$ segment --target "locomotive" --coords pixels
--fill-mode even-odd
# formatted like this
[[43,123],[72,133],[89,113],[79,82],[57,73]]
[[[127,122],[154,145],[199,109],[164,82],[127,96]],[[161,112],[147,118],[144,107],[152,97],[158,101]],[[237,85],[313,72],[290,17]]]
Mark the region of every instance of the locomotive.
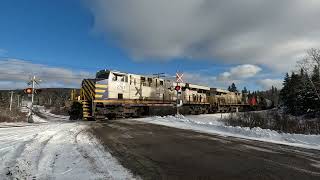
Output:
[[180,114],[196,114],[222,112],[242,111],[247,109],[251,106],[243,93],[234,92],[230,92],[226,90],[200,85],[188,83],[178,83],[172,80],[151,76],[134,74],[111,70],[100,70],[94,79],[84,79],[81,84],[80,95],[77,101],[82,104],[82,118],[86,120],[95,120],[110,119],[128,117],[137,117],[149,115],[166,115],[175,114],[178,108]]

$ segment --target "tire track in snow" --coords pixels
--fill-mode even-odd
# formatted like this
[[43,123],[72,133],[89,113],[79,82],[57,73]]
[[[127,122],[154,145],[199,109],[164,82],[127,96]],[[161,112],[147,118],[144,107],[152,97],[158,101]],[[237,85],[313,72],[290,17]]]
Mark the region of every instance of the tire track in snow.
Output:
[[9,169],[10,173],[11,178],[33,179],[38,177],[36,175],[37,173],[41,156],[43,150],[47,144],[54,136],[56,132],[52,131],[54,133],[48,133],[51,129],[56,128],[61,125],[57,123],[57,126],[49,127],[50,128],[45,128],[45,130],[35,134],[33,138],[29,141],[24,144],[24,149],[13,159],[16,159],[15,164],[11,165]]
[[47,123],[43,123],[36,126],[30,126],[15,128],[0,128],[0,139],[4,141],[0,143],[0,154],[1,158],[0,167],[0,179],[134,179],[133,175],[119,164],[97,141],[86,132],[86,127],[88,123],[80,122],[74,122],[66,121],[67,117],[62,118],[55,116],[51,116],[46,112]]
[[5,161],[6,170],[5,175],[6,175],[8,179],[20,179],[18,178],[22,177],[26,178],[28,175],[29,177],[28,172],[27,173],[25,169],[21,170],[18,164],[19,162],[18,160],[21,156],[25,149],[27,145],[28,144],[32,142],[36,136],[35,134],[34,137],[31,139],[20,144],[16,149],[11,155],[10,159],[6,162]]
[[[81,145],[80,144],[78,140],[79,136],[81,137],[83,132],[84,134],[86,130],[84,129],[81,130],[75,134],[74,139],[75,144],[77,145],[77,150],[81,155],[81,156],[89,162],[91,166],[90,165],[90,170],[96,173],[104,174],[103,169],[108,169],[105,167],[99,167],[98,164],[103,164],[98,162],[100,157],[92,157],[88,151]],[[104,178],[112,179],[111,178],[109,175],[109,172],[105,172]]]
[[[85,129],[84,129],[80,131],[79,131],[75,137],[75,141],[77,144],[79,148],[76,149],[81,153],[81,154],[84,158],[88,160],[92,166],[91,165],[91,170],[96,173],[103,175],[103,179],[135,179],[129,171],[123,168],[120,164],[109,152],[105,152],[104,148],[94,136]],[[141,179],[138,176],[137,179]]]

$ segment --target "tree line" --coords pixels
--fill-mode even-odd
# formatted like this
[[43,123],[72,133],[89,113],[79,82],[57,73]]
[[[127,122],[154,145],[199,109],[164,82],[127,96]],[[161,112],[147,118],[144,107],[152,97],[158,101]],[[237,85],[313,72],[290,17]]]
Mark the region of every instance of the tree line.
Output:
[[320,95],[319,97],[320,89],[320,49],[311,49],[307,51],[307,56],[301,60],[297,62],[298,71],[290,73],[286,73],[283,84],[283,89],[281,90],[280,97],[282,101],[285,111],[293,115],[302,115],[309,114],[314,116],[315,115],[319,116],[320,110]]
[[[241,91],[241,92],[243,95],[244,99],[249,99],[253,97],[261,101],[266,100],[270,101],[272,103],[270,107],[278,107],[280,103],[280,97],[279,99],[280,89],[279,91],[276,87],[272,86],[269,90],[261,91],[249,91],[245,86]],[[239,92],[239,91],[236,86],[235,83],[233,83],[229,86],[228,87],[228,91],[233,92]]]

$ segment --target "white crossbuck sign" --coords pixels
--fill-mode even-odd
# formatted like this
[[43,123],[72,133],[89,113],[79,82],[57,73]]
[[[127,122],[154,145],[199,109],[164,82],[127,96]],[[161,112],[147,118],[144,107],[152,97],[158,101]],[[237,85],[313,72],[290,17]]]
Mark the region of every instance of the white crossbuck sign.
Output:
[[176,82],[178,82],[182,83],[183,81],[182,76],[183,78],[183,73],[176,73]]

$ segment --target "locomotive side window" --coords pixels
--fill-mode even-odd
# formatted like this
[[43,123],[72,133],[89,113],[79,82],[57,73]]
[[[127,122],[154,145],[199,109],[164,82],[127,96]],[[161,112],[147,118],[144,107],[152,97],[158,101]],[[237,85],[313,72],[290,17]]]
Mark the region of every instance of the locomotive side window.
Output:
[[152,78],[148,78],[148,86],[151,87],[152,83]]
[[124,75],[114,74],[114,77],[112,79],[113,81],[128,82],[128,77]]
[[144,86],[146,86],[146,81],[145,83],[146,78],[145,77],[141,77],[140,79],[140,83]]
[[115,76],[111,79],[114,81],[118,81],[116,80],[118,79],[116,75],[113,75]]

